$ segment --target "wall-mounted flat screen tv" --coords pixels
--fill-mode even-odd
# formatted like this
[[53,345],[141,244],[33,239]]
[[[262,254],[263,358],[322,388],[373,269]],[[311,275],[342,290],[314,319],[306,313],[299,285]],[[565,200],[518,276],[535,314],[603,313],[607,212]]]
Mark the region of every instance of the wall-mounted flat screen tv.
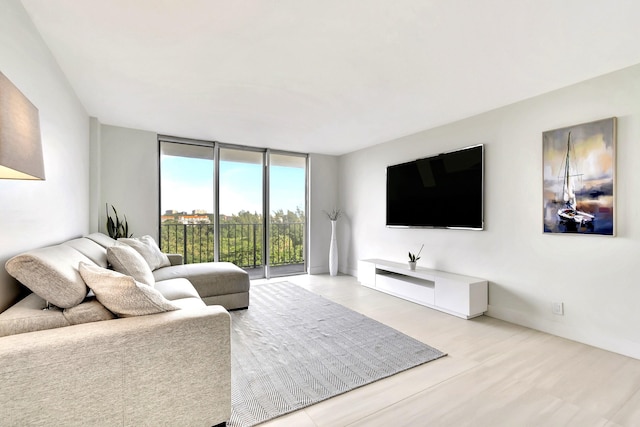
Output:
[[456,228],[482,230],[484,226],[483,210],[484,146],[483,144],[387,167],[386,225],[390,227],[417,227]]

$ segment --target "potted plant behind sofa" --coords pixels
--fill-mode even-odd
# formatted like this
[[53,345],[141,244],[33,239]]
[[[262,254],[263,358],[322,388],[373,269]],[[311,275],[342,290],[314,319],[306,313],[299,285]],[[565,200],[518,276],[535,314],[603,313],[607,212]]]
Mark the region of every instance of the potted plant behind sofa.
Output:
[[123,222],[121,221],[114,206],[112,204],[111,207],[115,217],[115,221],[109,214],[109,205],[106,203],[107,217],[107,223],[106,223],[108,234],[111,238],[116,239],[123,237],[128,238],[133,236],[133,233],[129,234],[129,230],[127,220],[125,214]]

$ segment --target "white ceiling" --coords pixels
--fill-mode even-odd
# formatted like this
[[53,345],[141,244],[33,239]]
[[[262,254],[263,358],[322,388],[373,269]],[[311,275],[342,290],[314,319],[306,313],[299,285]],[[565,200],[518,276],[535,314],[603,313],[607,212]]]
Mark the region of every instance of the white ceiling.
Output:
[[640,2],[636,0],[131,0],[21,0],[89,114],[108,124],[154,131],[162,134],[278,149],[338,155],[478,114],[640,62]]

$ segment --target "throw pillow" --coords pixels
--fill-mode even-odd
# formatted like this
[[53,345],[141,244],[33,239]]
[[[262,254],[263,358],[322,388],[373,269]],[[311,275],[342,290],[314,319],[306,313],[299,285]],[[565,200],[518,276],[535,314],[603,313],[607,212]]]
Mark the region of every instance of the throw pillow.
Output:
[[5,267],[7,272],[41,298],[61,308],[69,308],[80,304],[87,294],[87,288],[77,269],[79,262],[91,263],[91,260],[76,250],[66,245],[57,245],[33,250],[16,256],[7,261]]
[[81,262],[79,266],[80,275],[95,294],[98,301],[119,317],[131,317],[176,310],[180,308],[163,297],[161,293],[153,288],[136,282],[131,276],[127,276],[121,273]]
[[107,248],[107,260],[112,266],[114,270],[125,275],[133,277],[136,281],[153,287],[155,284],[155,279],[149,266],[145,260],[138,252],[128,245],[120,244]]
[[162,267],[170,266],[171,264],[167,255],[162,252],[153,238],[148,235],[146,235],[139,238],[121,238],[117,241],[127,244],[137,251],[145,259],[152,271]]

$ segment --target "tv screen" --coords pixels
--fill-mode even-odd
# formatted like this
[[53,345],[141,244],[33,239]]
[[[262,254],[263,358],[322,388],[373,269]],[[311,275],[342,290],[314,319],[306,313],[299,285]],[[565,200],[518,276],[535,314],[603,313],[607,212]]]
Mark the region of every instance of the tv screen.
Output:
[[386,225],[392,227],[425,227],[483,229],[483,166],[484,148],[482,144],[463,149],[388,167],[387,174]]

